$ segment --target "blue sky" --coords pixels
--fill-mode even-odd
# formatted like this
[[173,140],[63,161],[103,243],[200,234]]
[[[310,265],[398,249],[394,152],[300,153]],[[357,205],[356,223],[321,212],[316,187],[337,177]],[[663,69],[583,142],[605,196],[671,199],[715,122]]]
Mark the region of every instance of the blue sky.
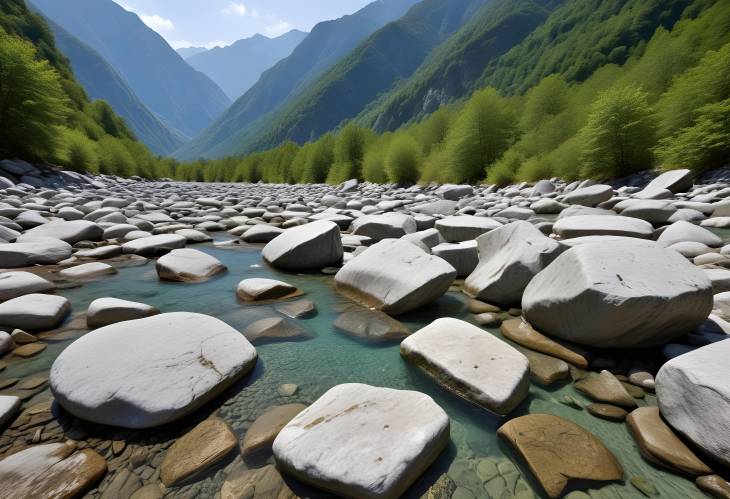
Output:
[[373,0],[113,0],[125,8],[138,14],[143,21],[161,35],[175,48],[190,46],[206,46],[227,45],[239,39],[249,37],[257,33],[273,37],[295,28],[308,32],[318,22],[337,18],[356,11]]

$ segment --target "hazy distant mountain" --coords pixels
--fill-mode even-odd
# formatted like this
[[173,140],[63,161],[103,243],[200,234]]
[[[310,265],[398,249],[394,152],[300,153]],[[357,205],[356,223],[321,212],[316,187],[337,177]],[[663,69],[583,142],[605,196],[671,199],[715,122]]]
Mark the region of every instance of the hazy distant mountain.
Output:
[[184,59],[186,59],[193,56],[204,52],[208,50],[206,47],[185,47],[176,49],[176,52]]
[[184,139],[168,128],[148,110],[117,72],[95,51],[68,33],[54,22],[47,20],[54,34],[57,48],[69,59],[77,81],[83,86],[91,100],[102,99],[108,102],[117,114],[123,118],[141,142],[145,143],[154,153],[166,155],[178,148],[183,143]]
[[249,134],[257,128],[259,118],[277,109],[288,100],[293,98],[369,36],[388,23],[401,17],[419,0],[378,0],[351,15],[317,24],[291,54],[263,73],[258,81],[200,136],[191,143],[182,147],[175,155],[180,158],[217,157],[240,151]]
[[158,115],[169,125],[189,136],[195,135],[207,126],[227,108],[230,101],[223,91],[205,75],[192,69],[165,41],[162,37],[145,25],[136,14],[127,11],[111,0],[34,0],[35,5],[49,18],[99,53],[116,69],[147,107]]
[[229,46],[223,47],[217,47],[187,58],[187,62],[194,68],[210,77],[228,96],[231,100],[235,100],[246,92],[257,81],[263,72],[271,67],[280,60],[288,56],[308,33],[296,30],[292,30],[285,34],[273,39],[259,34],[249,38],[240,40]]

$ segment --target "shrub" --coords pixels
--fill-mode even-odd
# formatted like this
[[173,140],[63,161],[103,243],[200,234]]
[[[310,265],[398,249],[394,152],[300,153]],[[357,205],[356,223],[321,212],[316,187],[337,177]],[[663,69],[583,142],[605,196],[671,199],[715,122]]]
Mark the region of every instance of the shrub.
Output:
[[414,183],[418,180],[420,167],[423,160],[421,151],[418,144],[412,136],[406,133],[401,132],[394,137],[389,146],[385,159],[385,168],[389,182],[400,184],[407,183]]

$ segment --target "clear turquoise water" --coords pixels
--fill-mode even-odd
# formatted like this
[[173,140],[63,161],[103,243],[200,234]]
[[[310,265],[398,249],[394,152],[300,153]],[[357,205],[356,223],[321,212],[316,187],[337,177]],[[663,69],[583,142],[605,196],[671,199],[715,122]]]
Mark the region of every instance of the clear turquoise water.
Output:
[[[83,313],[93,299],[108,296],[148,303],[165,312],[190,311],[213,315],[241,331],[254,320],[277,314],[271,305],[246,305],[237,300],[234,289],[240,280],[252,277],[271,277],[284,280],[299,287],[318,306],[318,315],[300,322],[311,334],[311,340],[258,344],[259,362],[241,390],[221,407],[221,416],[230,422],[241,438],[246,428],[268,405],[296,402],[310,403],[335,384],[355,382],[401,389],[417,390],[431,395],[451,417],[451,446],[407,495],[416,497],[442,473],[464,460],[476,460],[486,457],[501,459],[507,457],[517,463],[521,473],[538,497],[545,496],[527,469],[496,436],[496,430],[505,420],[463,401],[438,387],[434,382],[400,358],[398,342],[372,343],[336,331],[332,325],[337,317],[336,306],[347,301],[333,290],[331,277],[280,273],[264,266],[257,248],[221,249],[209,244],[195,247],[219,258],[229,269],[227,273],[204,283],[190,284],[159,282],[152,263],[139,267],[121,268],[117,275],[59,292],[71,300],[74,313]],[[593,487],[590,492],[591,497],[643,497],[628,481],[632,476],[642,475],[657,489],[662,497],[703,497],[692,482],[657,468],[642,459],[625,425],[601,420],[590,415],[587,411],[574,409],[557,401],[565,393],[586,404],[590,402],[566,382],[547,390],[533,383],[529,398],[510,417],[539,412],[555,414],[569,419],[594,433],[613,451],[625,469],[625,482]],[[414,331],[442,315],[469,320],[463,295],[450,292],[428,308],[400,319]],[[50,342],[48,349],[41,356],[12,364],[3,376],[22,376],[47,372],[53,359],[73,338]],[[468,478],[473,475],[453,473],[458,485],[467,486],[475,497],[490,497],[481,485]],[[206,496],[219,490],[225,471],[209,476],[203,483],[199,495]],[[287,398],[279,395],[276,390],[282,383],[296,383],[300,390],[295,396]]]

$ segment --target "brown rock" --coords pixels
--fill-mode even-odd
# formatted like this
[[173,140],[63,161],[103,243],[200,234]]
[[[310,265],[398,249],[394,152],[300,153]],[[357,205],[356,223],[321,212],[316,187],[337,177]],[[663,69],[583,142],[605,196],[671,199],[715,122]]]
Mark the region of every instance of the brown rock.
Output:
[[717,475],[710,475],[706,476],[702,476],[697,478],[695,482],[698,488],[713,497],[720,499],[730,499],[730,483],[729,483],[721,477]]
[[45,350],[47,346],[46,343],[36,342],[23,345],[13,350],[13,355],[19,356],[25,358],[31,357]]
[[307,338],[309,335],[307,330],[294,323],[280,317],[271,317],[258,320],[249,325],[243,332],[245,337],[252,342],[259,340],[294,340]]
[[39,341],[37,337],[20,329],[15,329],[12,334],[12,338],[16,345],[22,345]]
[[631,433],[638,445],[642,455],[649,461],[679,473],[691,476],[708,475],[712,473],[711,469],[706,465],[676,436],[667,424],[662,420],[658,407],[641,407],[631,412],[627,418],[627,422]]
[[123,440],[113,440],[111,446],[113,454],[116,456],[120,455],[124,450],[126,447],[126,442]]
[[500,308],[494,305],[489,304],[476,299],[470,299],[467,304],[467,307],[470,312],[474,314],[493,313],[499,312],[502,310]]
[[439,478],[421,497],[421,499],[436,499],[451,498],[456,488],[456,483],[444,472]]
[[311,300],[298,300],[297,301],[289,302],[278,305],[275,307],[277,311],[288,317],[296,319],[308,317],[313,315],[317,312],[316,306]]
[[4,379],[0,379],[0,390],[10,387],[18,383],[19,379],[20,378],[2,378]]
[[200,423],[192,430],[176,441],[167,451],[162,462],[160,478],[163,484],[168,487],[178,484],[207,469],[218,462],[230,453],[238,444],[237,438],[226,422],[219,418],[210,418]]
[[612,481],[623,478],[623,470],[617,459],[594,435],[572,422],[559,417],[547,414],[530,414],[510,420],[498,429],[498,434],[508,440],[524,459],[535,476],[550,497],[558,498],[570,480]]
[[625,420],[628,414],[627,411],[619,407],[607,404],[594,403],[587,406],[587,411],[597,417],[612,421],[621,422]]
[[599,375],[586,378],[575,383],[575,388],[594,400],[602,402],[632,409],[637,407],[637,403],[626,390],[619,380],[612,374],[608,371],[604,370]]
[[103,457],[88,448],[75,453],[75,445],[68,443],[56,443],[30,447],[14,454],[0,461],[0,498],[6,499],[22,497],[27,498],[48,498],[61,499],[77,497],[89,489],[106,473],[107,465]]
[[569,374],[569,365],[562,360],[525,348],[519,346],[515,346],[518,350],[526,356],[529,362],[531,377],[541,384],[547,386],[559,380],[568,378]]
[[31,390],[35,389],[44,385],[48,382],[48,377],[43,376],[41,377],[26,378],[15,387],[16,389],[27,390]]
[[7,366],[6,362],[0,361],[0,372],[2,372]]
[[585,357],[548,338],[537,331],[528,323],[520,318],[503,321],[500,330],[505,337],[521,345],[536,351],[544,353],[563,360],[583,369],[587,368],[588,362]]
[[340,315],[336,319],[334,324],[337,329],[353,336],[373,341],[380,341],[399,340],[408,336],[411,332],[409,328],[387,314],[378,310],[372,310],[353,303],[339,308]]
[[621,381],[621,383],[629,394],[630,395],[635,398],[641,399],[645,398],[645,394],[644,390],[640,387],[632,384],[628,382]]
[[223,484],[220,493],[221,499],[297,499],[298,496],[290,489],[276,468],[272,465],[268,465],[260,469],[247,470],[243,469],[236,470],[229,475],[227,479]]
[[302,404],[289,404],[270,407],[261,414],[248,429],[245,435],[242,446],[242,454],[245,456],[266,448],[270,448],[274,440],[283,427],[305,408],[306,410],[306,405]]
[[136,491],[143,487],[142,479],[139,476],[128,469],[125,468],[117,472],[102,494],[100,499],[115,499],[128,498]]
[[130,496],[130,499],[161,499],[164,495],[161,488],[159,484],[149,484],[139,489]]

